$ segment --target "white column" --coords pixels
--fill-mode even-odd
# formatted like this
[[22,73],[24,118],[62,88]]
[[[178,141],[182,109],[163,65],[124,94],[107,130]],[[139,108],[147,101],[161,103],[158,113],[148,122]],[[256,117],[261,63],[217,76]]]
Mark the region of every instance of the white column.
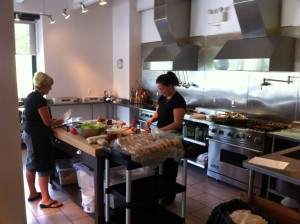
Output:
[[23,181],[21,149],[19,124],[18,117],[18,105],[16,79],[15,64],[14,26],[13,13],[13,1],[1,1],[1,8],[2,10],[1,14],[0,27],[1,32],[0,39],[0,94],[1,98],[0,117],[0,122],[1,126],[0,131],[0,140],[1,144],[0,149],[0,176],[1,180],[0,189],[0,223],[26,223],[26,218]]

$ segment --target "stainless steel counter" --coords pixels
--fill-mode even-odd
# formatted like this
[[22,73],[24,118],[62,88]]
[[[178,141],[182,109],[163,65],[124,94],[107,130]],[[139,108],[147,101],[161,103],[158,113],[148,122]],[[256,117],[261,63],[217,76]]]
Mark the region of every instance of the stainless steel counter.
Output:
[[264,158],[288,163],[287,167],[285,169],[281,169],[271,168],[266,166],[249,163],[249,160],[244,161],[243,164],[244,167],[250,170],[249,175],[248,199],[251,200],[253,191],[253,181],[255,173],[256,172],[257,172],[276,178],[296,185],[300,186],[300,160],[298,159],[292,158],[285,156],[285,154],[298,151],[300,150],[300,146],[297,146],[292,148],[261,156],[261,158]]
[[283,129],[278,131],[271,132],[268,132],[267,135],[274,138],[279,138],[288,140],[300,143],[300,129],[298,128],[291,128],[287,129]]

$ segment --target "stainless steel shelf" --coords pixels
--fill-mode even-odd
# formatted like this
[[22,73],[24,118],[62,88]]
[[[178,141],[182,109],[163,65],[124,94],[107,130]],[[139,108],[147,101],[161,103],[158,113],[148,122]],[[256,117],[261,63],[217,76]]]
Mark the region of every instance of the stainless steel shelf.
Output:
[[190,138],[184,137],[184,139],[183,137],[184,141],[186,141],[199,145],[203,146],[207,146],[207,143],[205,142],[198,141]]
[[192,159],[188,158],[187,161],[188,163],[196,166],[204,169],[206,168],[207,164],[203,163],[196,162],[196,159]]

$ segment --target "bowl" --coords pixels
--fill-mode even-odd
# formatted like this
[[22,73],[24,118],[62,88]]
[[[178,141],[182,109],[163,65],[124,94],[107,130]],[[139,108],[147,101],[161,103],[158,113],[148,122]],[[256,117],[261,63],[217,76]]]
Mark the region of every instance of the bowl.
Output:
[[81,136],[85,138],[91,137],[92,136],[96,136],[101,134],[101,132],[105,131],[105,128],[93,129],[86,129],[76,128],[77,133]]

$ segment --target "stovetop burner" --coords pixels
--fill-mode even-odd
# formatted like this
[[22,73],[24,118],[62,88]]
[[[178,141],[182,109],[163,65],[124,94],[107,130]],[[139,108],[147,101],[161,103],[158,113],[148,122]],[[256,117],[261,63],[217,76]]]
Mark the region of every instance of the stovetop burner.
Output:
[[262,120],[258,120],[250,119],[246,121],[248,122],[236,123],[226,124],[222,124],[230,127],[243,128],[244,128],[261,132],[267,132],[279,130],[283,129],[288,128],[288,124],[277,122]]

